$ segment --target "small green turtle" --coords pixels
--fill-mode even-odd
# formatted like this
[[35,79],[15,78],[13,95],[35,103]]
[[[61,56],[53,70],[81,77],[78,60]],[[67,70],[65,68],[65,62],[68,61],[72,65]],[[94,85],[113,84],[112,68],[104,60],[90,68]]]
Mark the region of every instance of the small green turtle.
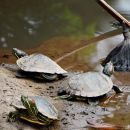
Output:
[[57,110],[51,102],[50,104],[50,101],[46,98],[48,97],[34,96],[26,97],[22,95],[21,97],[21,101],[16,101],[18,102],[14,105],[11,105],[17,110],[13,112],[10,112],[9,115],[9,121],[12,122],[19,118],[27,121],[33,123],[43,125],[48,125],[54,121],[54,120],[58,120],[58,112]]
[[48,57],[42,54],[37,54],[37,53],[29,55],[25,52],[16,48],[13,48],[12,53],[13,51],[13,54],[19,59],[16,62],[18,66],[22,71],[23,72],[19,71],[20,73],[17,74],[18,77],[25,77],[29,76],[38,78],[43,79],[50,80],[48,81],[56,80],[60,78],[68,76],[67,75],[67,71],[66,71],[63,69],[55,62]]

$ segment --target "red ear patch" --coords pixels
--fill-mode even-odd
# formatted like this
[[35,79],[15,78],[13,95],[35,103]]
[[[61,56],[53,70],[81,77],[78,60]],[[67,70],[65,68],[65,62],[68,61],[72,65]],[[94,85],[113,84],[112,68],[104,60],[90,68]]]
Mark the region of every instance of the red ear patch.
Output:
[[34,105],[35,105],[35,100],[33,99],[29,101]]

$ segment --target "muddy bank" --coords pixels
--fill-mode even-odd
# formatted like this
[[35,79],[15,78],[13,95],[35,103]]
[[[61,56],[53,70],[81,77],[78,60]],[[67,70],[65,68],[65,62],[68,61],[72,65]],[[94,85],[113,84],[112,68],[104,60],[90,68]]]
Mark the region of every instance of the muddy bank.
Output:
[[[57,92],[62,86],[66,87],[64,86],[68,85],[68,77],[61,80],[49,83],[41,81],[34,79],[25,79],[17,78],[16,79],[15,74],[17,70],[17,67],[13,65],[9,65],[5,64],[7,65],[1,65],[0,68],[0,80],[1,84],[0,85],[0,104],[1,108],[0,115],[0,130],[44,130],[80,130],[86,130],[87,128],[87,123],[86,121],[91,119],[97,121],[97,120],[102,122],[104,119],[109,118],[110,122],[113,120],[114,116],[114,112],[118,113],[118,111],[123,111],[121,107],[125,104],[121,104],[122,98],[125,103],[127,98],[128,97],[123,98],[126,92],[128,96],[128,88],[123,89],[125,90],[123,94],[119,95],[117,95],[110,101],[110,105],[99,105],[93,106],[89,105],[85,102],[75,101],[57,100],[53,100],[53,102],[58,110],[59,112],[59,121],[56,122],[48,127],[36,126],[26,122],[20,121],[12,123],[7,122],[7,116],[9,112],[15,110],[9,105],[12,103],[22,95],[33,95],[48,96],[52,98],[56,96],[57,96]],[[71,73],[70,76],[74,75],[74,73]],[[117,99],[118,101],[118,106],[117,103]],[[127,125],[126,122],[125,125]],[[114,122],[117,123],[119,122]]]

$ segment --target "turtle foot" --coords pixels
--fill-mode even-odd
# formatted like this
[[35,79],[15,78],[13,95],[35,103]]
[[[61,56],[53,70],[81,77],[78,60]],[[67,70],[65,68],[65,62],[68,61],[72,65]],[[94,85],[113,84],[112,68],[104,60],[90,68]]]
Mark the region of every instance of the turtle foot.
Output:
[[118,94],[118,93],[122,93],[123,92],[118,86],[114,85],[112,89]]
[[17,119],[17,112],[15,110],[14,112],[10,112],[7,119],[8,122],[15,122]]

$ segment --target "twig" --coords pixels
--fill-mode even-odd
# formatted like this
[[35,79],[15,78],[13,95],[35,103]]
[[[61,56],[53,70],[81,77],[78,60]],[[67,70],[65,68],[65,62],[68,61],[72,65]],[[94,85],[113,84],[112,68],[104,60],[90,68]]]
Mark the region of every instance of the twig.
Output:
[[114,31],[107,32],[101,35],[95,37],[91,39],[88,39],[86,42],[85,40],[81,42],[80,48],[79,46],[77,49],[73,50],[70,52],[69,52],[55,60],[57,63],[68,57],[81,50],[87,47],[88,45],[96,43],[99,41],[109,38],[118,34],[120,33],[116,30],[112,30]]
[[121,23],[125,23],[127,27],[130,27],[130,22],[125,18],[118,12],[114,9],[108,4],[106,4],[108,3],[103,0],[97,0],[98,3],[110,14],[117,20]]

